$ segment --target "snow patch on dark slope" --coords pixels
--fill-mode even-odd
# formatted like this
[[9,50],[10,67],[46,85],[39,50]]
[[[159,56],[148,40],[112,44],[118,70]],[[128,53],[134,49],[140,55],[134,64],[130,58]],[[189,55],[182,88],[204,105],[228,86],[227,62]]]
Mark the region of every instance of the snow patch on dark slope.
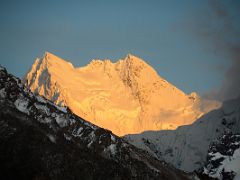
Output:
[[7,73],[6,69],[1,67],[0,70],[0,165],[0,175],[1,179],[96,179],[167,179],[171,180],[176,179],[188,179],[193,177],[186,174],[153,157],[142,150],[138,149],[124,140],[116,136],[109,131],[98,127],[78,117],[70,112],[68,108],[59,107],[39,96],[36,96],[21,84],[20,80]]
[[239,180],[240,178],[240,134],[233,134],[229,133],[231,134],[225,134],[219,138],[219,139],[212,143],[209,149],[207,157],[207,162],[203,169],[202,168],[203,173],[211,177],[223,180],[227,179],[228,180],[234,180],[232,179]]
[[211,143],[224,134],[229,133],[236,134],[240,134],[240,98],[237,98],[224,102],[221,108],[217,110],[212,111],[198,119],[193,124],[180,127],[175,130],[151,131],[144,132],[140,134],[131,135],[125,136],[126,140],[140,148],[146,150],[156,157],[167,162],[172,164],[177,168],[190,172],[198,169],[204,166],[207,156],[209,147]]

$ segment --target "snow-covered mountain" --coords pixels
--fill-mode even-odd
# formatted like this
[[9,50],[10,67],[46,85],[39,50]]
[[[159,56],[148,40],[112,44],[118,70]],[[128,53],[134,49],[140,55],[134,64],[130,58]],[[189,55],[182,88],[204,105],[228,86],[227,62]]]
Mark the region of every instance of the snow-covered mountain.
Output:
[[141,134],[131,135],[126,136],[127,140],[138,147],[144,149],[148,151],[156,157],[172,164],[176,167],[186,171],[193,171],[203,167],[206,162],[207,158],[208,151],[211,144],[224,134],[228,133],[236,134],[240,134],[240,96],[239,98],[230,100],[223,103],[222,107],[216,110],[214,110],[204,115],[193,123],[194,124],[179,127],[175,130],[151,131],[145,132]]
[[26,75],[24,79],[25,85],[29,87],[34,93],[42,95],[56,104],[63,106],[68,106],[74,113],[95,124],[101,127],[107,128],[117,135],[124,135],[132,133],[139,133],[148,130],[174,129],[181,125],[191,124],[199,117],[210,110],[216,108],[220,105],[218,102],[209,101],[201,99],[196,93],[186,94],[159,76],[154,69],[141,59],[130,54],[114,63],[109,60],[92,60],[89,64],[84,67],[76,68],[70,63],[48,52],[41,58],[37,58],[31,69]]
[[116,136],[109,131],[98,127],[86,121],[70,112],[68,108],[59,107],[44,98],[35,95],[21,83],[19,79],[7,73],[6,69],[0,67],[0,166],[0,175],[1,179],[99,179],[164,179],[172,180],[177,179],[188,179],[192,177],[184,173],[153,157],[142,150],[138,149],[124,140]]

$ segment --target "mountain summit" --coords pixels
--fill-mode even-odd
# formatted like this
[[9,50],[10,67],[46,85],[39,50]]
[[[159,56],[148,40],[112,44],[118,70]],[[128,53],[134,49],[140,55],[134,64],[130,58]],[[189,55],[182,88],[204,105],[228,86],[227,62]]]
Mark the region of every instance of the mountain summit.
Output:
[[[183,92],[159,76],[155,70],[143,60],[133,55],[129,54],[124,58],[119,60],[114,63],[109,60],[92,60],[87,66],[76,68],[70,63],[46,51],[42,58],[37,58],[31,69],[24,78],[25,85],[29,87],[34,93],[42,95],[56,104],[62,106],[68,106],[74,113],[87,120],[99,126],[110,130],[117,135],[122,135],[138,133],[148,130],[175,129],[178,126],[192,123],[197,118],[210,110],[219,106],[220,103],[203,100],[195,93],[188,95]],[[208,107],[203,109],[203,102]]]

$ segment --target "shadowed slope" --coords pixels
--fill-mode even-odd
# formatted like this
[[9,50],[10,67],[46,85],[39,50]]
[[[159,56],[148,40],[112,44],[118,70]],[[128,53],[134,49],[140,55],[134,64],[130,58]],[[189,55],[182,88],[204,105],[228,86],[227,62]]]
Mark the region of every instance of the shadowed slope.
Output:
[[144,152],[129,144],[125,141],[106,130],[93,125],[71,113],[68,109],[59,107],[39,96],[34,95],[22,85],[20,80],[9,74],[4,68],[0,68],[0,162],[0,177],[3,179],[170,179],[185,179],[189,177],[184,173],[175,169],[163,162],[161,162]]
[[202,167],[206,161],[207,155],[208,150],[211,143],[224,134],[228,133],[239,134],[240,132],[240,96],[239,98],[230,100],[223,103],[222,107],[216,110],[210,112],[204,115],[193,123],[193,124],[180,127],[175,130],[153,131],[147,131],[143,133],[139,134],[131,135],[126,136],[126,139],[133,144],[140,148],[147,150],[154,155],[160,159],[168,162],[172,164],[176,167],[186,171],[193,171],[198,169]]

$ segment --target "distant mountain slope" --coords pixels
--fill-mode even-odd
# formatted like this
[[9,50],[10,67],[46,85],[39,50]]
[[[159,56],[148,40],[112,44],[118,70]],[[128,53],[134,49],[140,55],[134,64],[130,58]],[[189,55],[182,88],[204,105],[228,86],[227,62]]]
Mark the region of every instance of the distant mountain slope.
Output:
[[79,68],[74,68],[72,64],[48,52],[41,58],[36,60],[31,69],[24,78],[25,85],[29,87],[33,92],[44,96],[58,105],[68,106],[74,113],[95,124],[101,127],[107,128],[117,135],[123,135],[131,133],[139,133],[148,130],[174,129],[180,125],[190,124],[200,116],[210,110],[219,106],[219,103],[210,101],[203,100],[195,93],[187,95],[159,76],[152,67],[139,58],[129,54],[128,56],[113,63],[109,60],[92,60],[87,66]]
[[0,175],[1,179],[56,179],[119,179],[167,179],[171,180],[178,179],[186,179],[191,178],[184,173],[156,159],[126,142],[122,139],[112,134],[111,132],[91,124],[73,114],[67,108],[59,107],[39,96],[36,96],[23,86],[20,80],[9,74],[4,68],[0,67],[0,165]]
[[146,150],[160,159],[170,163],[176,167],[186,171],[192,171],[196,170],[204,165],[206,161],[208,151],[210,144],[214,142],[218,138],[224,134],[228,133],[239,134],[240,132],[240,98],[224,102],[223,105],[220,109],[212,111],[203,116],[194,122],[193,124],[180,127],[175,130],[154,131],[150,131],[139,134],[126,136],[127,140],[138,147]]

